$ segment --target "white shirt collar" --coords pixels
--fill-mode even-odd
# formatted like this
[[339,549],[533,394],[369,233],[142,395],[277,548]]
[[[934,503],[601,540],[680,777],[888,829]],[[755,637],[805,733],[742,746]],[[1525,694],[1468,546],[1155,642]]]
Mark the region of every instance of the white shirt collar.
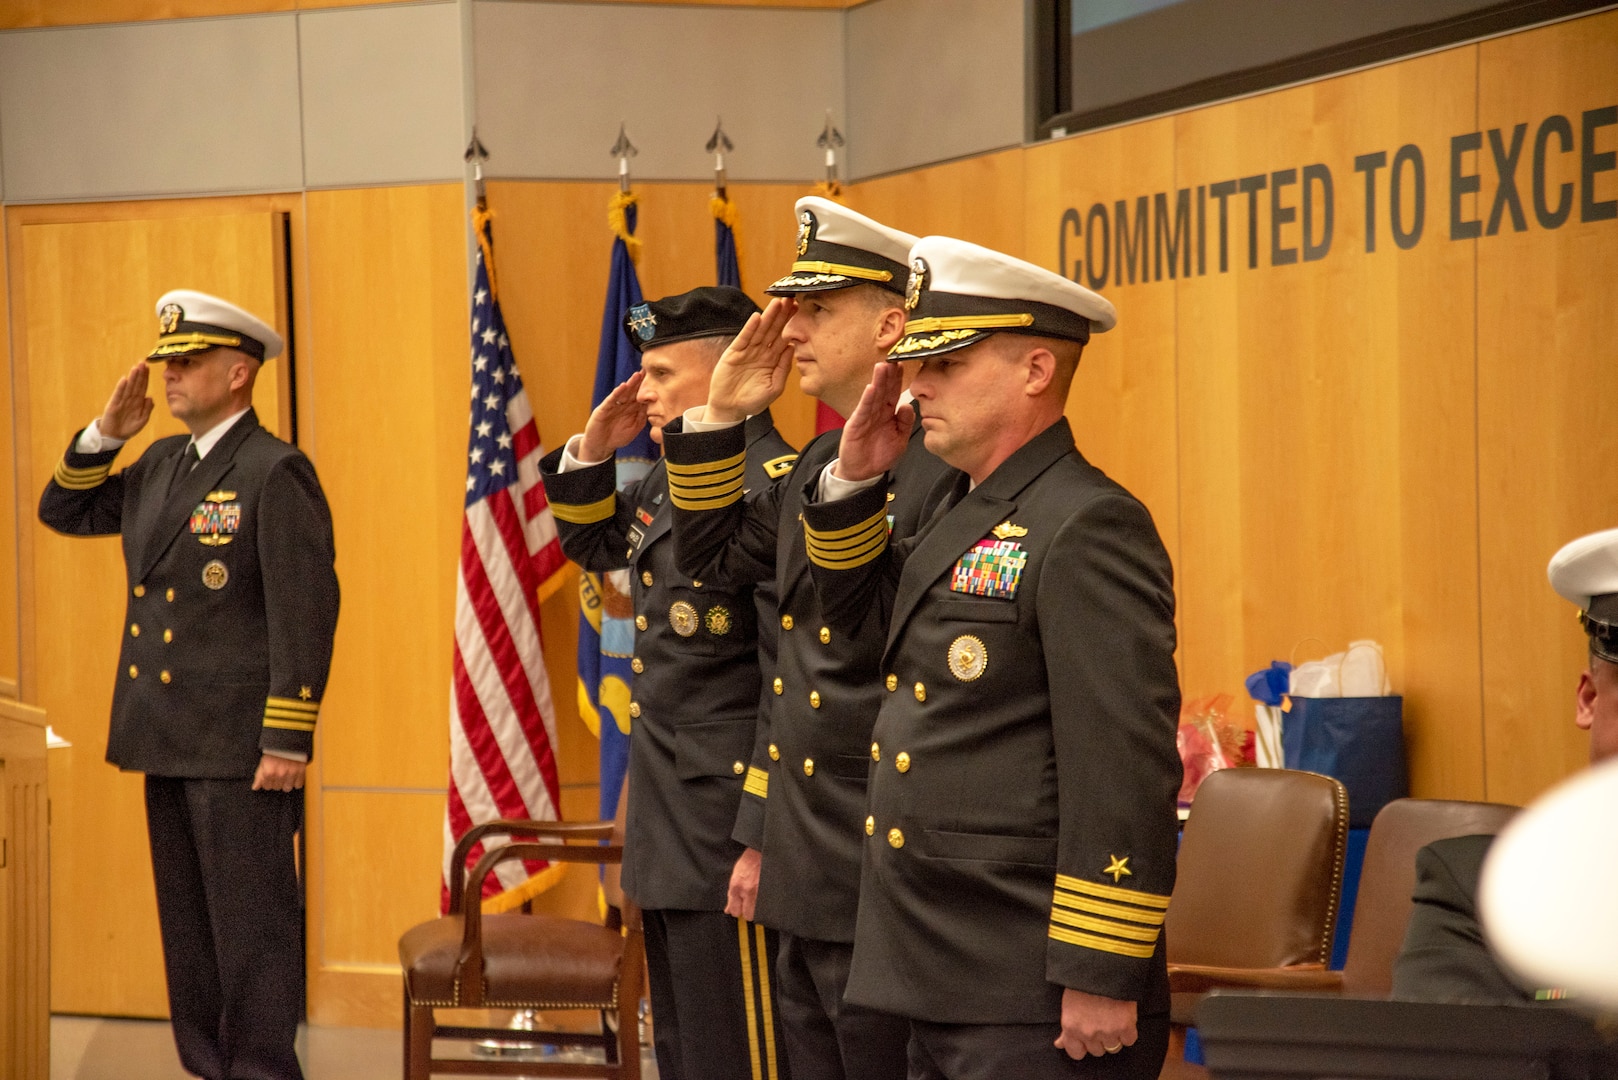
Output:
[[249,411],[250,407],[229,416],[200,436],[194,436],[190,443],[196,447],[199,460],[205,458],[236,422]]

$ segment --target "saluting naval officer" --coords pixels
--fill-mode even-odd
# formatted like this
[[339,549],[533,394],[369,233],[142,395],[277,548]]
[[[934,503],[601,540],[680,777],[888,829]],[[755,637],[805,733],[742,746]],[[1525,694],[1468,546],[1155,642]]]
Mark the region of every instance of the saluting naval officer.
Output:
[[[905,260],[914,238],[824,199],[809,196],[798,201],[798,256],[788,274],[768,288],[777,298],[726,354],[715,370],[705,409],[688,413],[682,432],[666,432],[665,451],[678,473],[673,479],[675,547],[683,569],[709,581],[773,581],[780,597],[778,665],[769,684],[775,699],[758,731],[735,837],[748,848],[732,874],[729,910],[781,931],[781,1014],[796,1080],[880,1080],[904,1076],[910,1024],[902,1017],[845,1003],[843,995],[852,951],[867,773],[879,751],[869,736],[882,693],[878,666],[885,628],[879,618],[832,631],[815,598],[800,518],[802,487],[835,457],[839,434],[828,431],[808,446],[790,475],[772,487],[746,495],[724,469],[743,444],[742,418],[765,409],[785,387],[788,368],[796,363],[802,389],[845,415],[852,411],[873,369],[902,334]],[[895,537],[909,536],[919,524],[924,496],[947,467],[923,448],[918,425],[894,471],[888,514]]]
[[[282,338],[259,318],[217,297],[181,289],[158,300],[158,345],[118,382],[100,418],[75,435],[40,500],[40,520],[61,533],[88,536],[121,534],[129,594],[106,758],[121,769],[142,772],[173,1030],[182,1065],[193,1074],[213,1080],[300,1078],[293,1042],[303,1005],[302,915],[293,841],[301,821],[303,780],[328,674],[339,601],[330,513],[312,464],[301,452],[262,429],[250,404],[260,366],[281,352]],[[130,467],[111,473],[120,446],[144,428],[151,414],[148,362],[164,362],[162,381],[169,410],[191,433],[155,440]]]
[[[773,664],[775,604],[771,588],[708,582],[676,571],[670,532],[669,471],[661,460],[636,484],[618,494],[614,455],[650,422],[654,441],[662,441],[664,425],[705,399],[713,364],[758,307],[740,289],[706,287],[631,308],[624,319],[630,340],[641,354],[641,370],[614,389],[593,412],[584,432],[541,461],[542,473],[565,553],[589,571],[631,570],[635,623],[623,889],[643,908],[656,1057],[663,1080],[752,1080],[789,1075],[780,1058],[773,1006],[774,934],[724,913],[730,869],[743,848],[731,838],[762,695],[761,664]],[[765,411],[751,419],[728,467],[739,484],[761,489],[790,468],[796,456]]]
[[899,365],[880,368],[843,433],[838,461],[804,512],[808,544],[830,556],[812,563],[824,603],[836,612],[892,608],[883,666],[885,691],[873,738],[880,746],[862,832],[865,854],[848,1000],[912,1017],[912,1080],[1089,1076],[1156,1077],[1165,1056],[1169,1006],[1162,925],[1175,877],[1178,691],[1171,565],[1147,509],[1080,455],[1063,409],[1084,344],[1117,321],[1110,302],[1057,274],[957,239],[927,236],[911,251],[906,330],[890,358],[921,361],[911,385],[928,448],[960,471],[948,495],[917,537],[889,544],[883,476],[908,444],[912,414],[898,403]]

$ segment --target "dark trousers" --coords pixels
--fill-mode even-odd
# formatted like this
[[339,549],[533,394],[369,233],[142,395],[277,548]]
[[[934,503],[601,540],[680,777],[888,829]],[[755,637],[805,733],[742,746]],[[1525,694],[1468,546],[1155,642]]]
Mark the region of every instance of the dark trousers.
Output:
[[302,915],[293,838],[301,823],[302,793],[251,791],[251,781],[146,777],[145,794],[172,1024],[181,1062],[188,1071],[207,1080],[302,1080],[294,1044],[304,998]]
[[775,982],[776,942],[774,932],[721,913],[663,909],[644,911],[643,917],[656,1057],[661,1080],[791,1080],[782,1052]]
[[1058,1023],[1011,1025],[954,1025],[912,1021],[909,1080],[1070,1080],[1074,1078],[1103,1078],[1107,1080],[1157,1080],[1166,1056],[1170,1024],[1166,1014],[1139,1018],[1136,1043],[1116,1053],[1076,1061],[1053,1045],[1061,1029]]
[[781,1013],[788,1055],[795,1080],[904,1080],[907,1070],[907,1051],[910,1035],[910,1020],[846,1003],[844,997],[853,949],[852,944],[817,940],[781,933],[779,969]]

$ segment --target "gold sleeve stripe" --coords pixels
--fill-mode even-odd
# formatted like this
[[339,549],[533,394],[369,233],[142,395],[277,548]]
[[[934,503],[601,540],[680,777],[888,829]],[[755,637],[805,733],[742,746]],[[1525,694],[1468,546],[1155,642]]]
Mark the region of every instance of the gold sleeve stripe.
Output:
[[1159,933],[1159,929],[1131,926],[1103,919],[1096,919],[1054,908],[1050,922],[1063,924],[1127,939],[1144,942],[1155,942]]
[[296,698],[269,696],[266,702],[267,706],[313,714],[318,713],[320,707],[318,702]]
[[771,479],[778,479],[790,472],[798,458],[798,454],[789,454],[764,462],[762,468]]
[[760,798],[767,798],[768,773],[757,767],[749,767],[744,782],[744,792],[754,795]]
[[263,727],[313,732],[316,726],[313,721],[307,721],[284,719],[272,719],[267,715],[263,722]]
[[616,492],[596,502],[587,504],[566,504],[551,500],[549,505],[555,518],[568,523],[582,525],[592,524],[613,517],[616,511]]
[[689,501],[720,497],[742,489],[743,485],[743,477],[739,474],[713,482],[695,483],[670,482],[669,491]]
[[1025,313],[1016,314],[931,317],[907,321],[904,334],[931,333],[942,330],[975,329],[991,329],[1032,325],[1035,316]]
[[87,490],[98,486],[105,481],[110,472],[111,464],[81,469],[67,466],[64,460],[57,465],[54,475],[54,479],[58,486],[71,490]]
[[1055,885],[1059,889],[1086,894],[1091,896],[1149,907],[1165,909],[1169,906],[1170,898],[1166,896],[1090,882],[1058,873],[1055,878]]
[[849,539],[875,527],[879,522],[885,529],[886,523],[886,507],[876,514],[852,526],[834,530],[819,530],[808,526],[806,521],[805,534],[816,543],[825,544],[841,539]]
[[742,485],[738,482],[721,493],[701,498],[687,498],[680,489],[671,484],[670,489],[670,500],[677,509],[697,511],[719,509],[738,501],[742,496]]
[[893,280],[893,275],[890,271],[873,269],[845,264],[838,264],[822,261],[813,261],[801,260],[793,263],[791,269],[793,273],[835,274],[864,280],[885,282]]
[[742,479],[745,472],[745,462],[739,462],[734,465],[728,465],[722,469],[704,469],[699,472],[675,472],[670,468],[670,485],[681,487],[710,486]]
[[314,713],[283,709],[272,706],[267,706],[264,711],[264,718],[269,719],[278,719],[313,724],[318,720],[318,715]]
[[1136,944],[1104,938],[1079,931],[1053,926],[1049,928],[1048,937],[1069,944],[1124,956],[1145,959],[1149,959],[1155,954],[1155,945]]
[[885,529],[858,546],[833,549],[827,549],[807,544],[807,555],[811,562],[827,569],[852,569],[872,561],[885,550],[888,542],[888,535]]
[[1146,925],[1161,926],[1166,918],[1166,912],[1161,910],[1153,911],[1126,907],[1086,898],[1058,890],[1054,894],[1054,906],[1061,908],[1124,919]]
[[870,521],[855,535],[829,540],[822,534],[818,534],[806,529],[805,535],[806,545],[810,550],[834,557],[858,547],[868,545],[872,540],[888,534],[885,515]]
[[667,470],[670,476],[677,476],[689,478],[700,478],[712,473],[734,468],[741,469],[745,464],[745,451],[716,461],[688,464],[671,462],[667,464]]

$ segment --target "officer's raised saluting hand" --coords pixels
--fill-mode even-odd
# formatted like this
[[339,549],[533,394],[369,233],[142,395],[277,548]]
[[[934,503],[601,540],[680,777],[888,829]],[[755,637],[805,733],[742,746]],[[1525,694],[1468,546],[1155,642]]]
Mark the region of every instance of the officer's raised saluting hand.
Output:
[[588,421],[577,451],[578,458],[585,462],[603,462],[616,451],[632,442],[647,424],[647,407],[636,398],[645,374],[638,370],[612,391],[593,411]]
[[119,381],[113,391],[97,424],[102,435],[115,439],[126,440],[141,430],[147,423],[154,407],[153,400],[147,395],[150,368],[145,360],[137,362]]
[[783,336],[787,324],[797,309],[797,301],[787,297],[776,297],[761,312],[752,316],[718,361],[711,377],[705,420],[721,423],[737,422],[762,412],[784,392],[795,349]]
[[914,413],[911,407],[898,405],[902,390],[902,373],[899,364],[885,361],[875,365],[872,380],[866,387],[854,412],[848,419],[842,433],[834,475],[843,480],[860,481],[878,476],[891,469],[905,451],[914,425]]

